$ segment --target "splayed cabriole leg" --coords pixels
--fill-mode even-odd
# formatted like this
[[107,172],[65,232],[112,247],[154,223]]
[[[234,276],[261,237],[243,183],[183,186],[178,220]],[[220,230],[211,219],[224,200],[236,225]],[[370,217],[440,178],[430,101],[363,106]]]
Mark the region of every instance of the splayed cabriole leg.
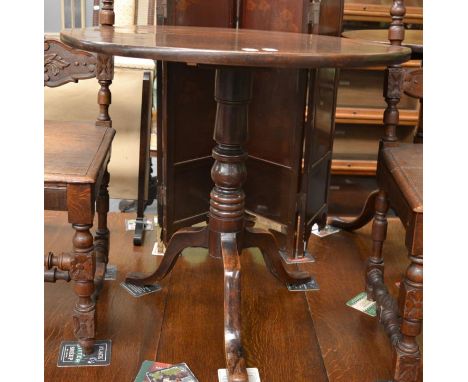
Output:
[[423,314],[423,257],[409,255],[411,263],[408,268],[400,287],[399,304],[399,310],[402,318],[401,327],[401,332],[402,338],[396,345],[394,349],[394,363],[395,367],[394,382],[414,382],[418,381],[421,357],[419,347],[416,341],[416,337],[421,333]]
[[229,382],[247,382],[248,380],[240,336],[240,265],[239,252],[242,248],[240,241],[245,225],[244,193],[242,187],[247,175],[245,164],[247,154],[243,148],[247,138],[248,105],[251,98],[252,77],[250,71],[239,69],[222,68],[216,70],[215,89],[215,99],[217,103],[217,108],[214,137],[217,144],[212,153],[215,160],[211,172],[212,179],[215,185],[210,195],[209,226],[210,233],[209,244],[210,254],[215,257],[222,256],[224,268],[224,314],[225,356]]
[[152,274],[144,274],[137,272],[129,273],[126,278],[126,281],[135,285],[147,285],[163,280],[172,269],[177,261],[180,254],[185,248],[192,247],[197,247],[208,248],[208,231],[206,227],[200,228],[194,228],[191,227],[178,230],[172,237],[169,242],[160,265]]
[[94,290],[94,277],[96,265],[96,258],[93,243],[93,238],[90,232],[92,225],[82,224],[72,224],[75,230],[75,234],[73,238],[73,257],[71,260],[69,273],[71,278],[74,282],[74,291],[78,297],[78,301],[75,305],[73,315],[74,329],[74,333],[85,353],[90,354],[93,350],[95,334],[95,303],[92,297]]
[[351,221],[342,220],[341,218],[332,218],[329,220],[329,224],[335,227],[350,231],[360,229],[372,220],[375,211],[374,207],[376,198],[379,192],[377,189],[370,194],[366,200],[365,204],[358,217]]
[[221,233],[221,247],[224,269],[224,335],[226,363],[229,377],[229,381],[247,381],[246,376],[246,364],[243,355],[241,339],[241,328],[240,309],[241,303],[240,280],[240,272],[241,268],[239,254],[237,248],[236,235],[233,233]]
[[286,270],[279,254],[279,250],[274,237],[271,233],[265,230],[261,229],[247,227],[245,230],[243,247],[246,248],[253,247],[257,247],[260,249],[266,264],[271,273],[280,280],[283,284],[300,284],[305,283],[311,280],[311,277],[306,272],[294,271],[290,271]]
[[247,382],[248,378],[242,348],[240,333],[240,254],[243,247],[260,247],[270,271],[284,283],[296,284],[311,280],[306,273],[298,272],[288,272],[282,264],[274,236],[264,230],[254,229],[246,223],[244,202],[245,197],[242,187],[247,175],[245,163],[247,155],[243,148],[247,140],[248,105],[251,97],[252,77],[250,70],[238,68],[221,68],[216,70],[215,89],[215,97],[217,108],[214,137],[217,144],[211,153],[215,160],[211,172],[212,179],[215,185],[210,194],[209,224],[206,228],[188,228],[180,230],[171,238],[160,266],[155,272],[149,275],[129,274],[126,281],[137,285],[148,284],[162,279],[171,271],[181,251],[188,247],[207,247],[211,256],[223,259],[224,271],[224,291],[225,355],[229,382]]

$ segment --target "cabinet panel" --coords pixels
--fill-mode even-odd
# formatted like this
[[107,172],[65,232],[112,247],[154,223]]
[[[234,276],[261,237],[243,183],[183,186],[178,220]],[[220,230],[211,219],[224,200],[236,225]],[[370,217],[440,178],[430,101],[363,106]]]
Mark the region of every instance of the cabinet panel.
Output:
[[[214,69],[210,67],[192,66],[181,63],[162,63],[158,76],[158,87],[160,94],[158,115],[160,128],[157,130],[160,135],[161,147],[158,151],[158,167],[161,162],[161,170],[158,174],[158,213],[162,221],[162,240],[166,244],[176,230],[205,220],[209,206],[209,194],[213,185],[210,175],[213,160],[210,153],[214,145],[213,132],[216,110],[216,104],[214,100]],[[168,1],[163,23],[173,25],[217,27],[234,27],[236,14],[233,0],[192,0],[190,1]]]

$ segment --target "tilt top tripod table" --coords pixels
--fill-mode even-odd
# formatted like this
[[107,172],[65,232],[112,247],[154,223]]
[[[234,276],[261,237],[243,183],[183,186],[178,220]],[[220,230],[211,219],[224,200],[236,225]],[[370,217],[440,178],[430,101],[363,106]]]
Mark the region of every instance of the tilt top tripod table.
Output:
[[241,342],[240,323],[240,254],[244,248],[259,247],[270,271],[281,281],[288,284],[299,284],[311,280],[306,273],[286,270],[281,260],[275,239],[270,232],[252,227],[246,223],[244,205],[245,195],[241,187],[247,176],[245,165],[247,154],[243,148],[248,138],[248,107],[251,96],[252,80],[252,71],[268,68],[282,68],[359,67],[402,63],[410,58],[411,49],[326,36],[252,30],[169,26],[104,27],[66,30],[61,33],[61,41],[73,47],[98,53],[98,59],[112,63],[112,56],[116,55],[184,63],[216,66],[216,73],[214,97],[217,103],[214,137],[217,144],[211,153],[215,160],[211,173],[214,187],[210,195],[209,223],[205,228],[183,228],[176,232],[171,239],[159,268],[149,275],[131,274],[127,275],[127,282],[142,285],[161,280],[171,271],[183,249],[190,247],[207,247],[211,256],[223,259],[224,271],[224,327],[225,353],[229,382],[248,380]]

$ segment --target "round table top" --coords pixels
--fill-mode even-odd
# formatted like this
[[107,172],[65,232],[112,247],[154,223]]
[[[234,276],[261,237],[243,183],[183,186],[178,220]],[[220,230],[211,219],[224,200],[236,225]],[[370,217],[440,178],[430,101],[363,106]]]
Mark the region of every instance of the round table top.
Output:
[[[388,35],[388,29],[379,29],[377,30],[356,30],[344,32],[343,31],[342,36],[347,38],[354,39],[364,40],[379,43],[385,44],[389,44]],[[405,30],[405,37],[401,45],[411,48],[414,53],[423,53],[423,30]]]
[[77,29],[66,29],[61,32],[61,40],[68,45],[88,51],[111,55],[200,64],[258,67],[310,68],[315,67],[343,67],[385,65],[401,63],[409,59],[411,52],[408,48],[396,47],[344,38],[293,33],[239,29],[169,26],[144,26],[110,27],[109,26]]

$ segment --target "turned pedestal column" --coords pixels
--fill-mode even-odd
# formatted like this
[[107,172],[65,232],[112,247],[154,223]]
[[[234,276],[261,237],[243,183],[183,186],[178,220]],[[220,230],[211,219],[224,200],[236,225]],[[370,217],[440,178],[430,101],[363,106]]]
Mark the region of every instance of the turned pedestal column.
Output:
[[175,233],[169,243],[162,261],[157,270],[149,275],[132,273],[127,276],[127,282],[142,285],[162,280],[172,269],[183,249],[190,247],[208,247],[211,257],[222,258],[224,270],[224,320],[225,352],[229,381],[248,381],[241,340],[240,307],[240,255],[243,248],[252,247],[260,248],[270,272],[284,284],[297,284],[309,281],[310,277],[304,272],[291,272],[286,270],[280,258],[278,247],[273,235],[267,231],[245,226],[244,205],[245,195],[242,187],[247,175],[245,163],[248,154],[242,149],[248,138],[248,105],[251,97],[252,79],[251,70],[243,68],[217,68],[215,86],[215,99],[217,103],[217,109],[214,133],[214,138],[217,144],[212,152],[215,162],[212,168],[211,175],[215,185],[210,194],[209,222],[206,228],[184,228]]

